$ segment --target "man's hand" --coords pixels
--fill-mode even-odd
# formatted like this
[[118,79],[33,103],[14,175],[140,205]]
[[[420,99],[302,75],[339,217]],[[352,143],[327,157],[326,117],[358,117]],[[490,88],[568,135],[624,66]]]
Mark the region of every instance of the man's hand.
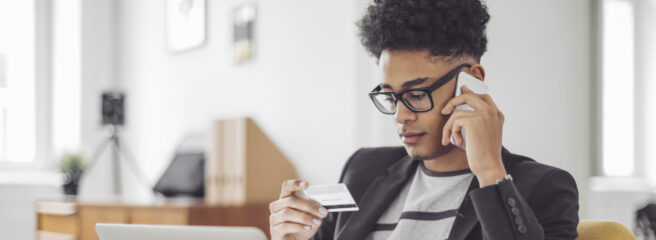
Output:
[[[501,159],[502,137],[502,131],[504,120],[504,116],[500,111],[490,96],[486,94],[475,94],[465,86],[462,86],[462,95],[453,98],[447,102],[441,113],[446,115],[451,114],[450,118],[444,126],[442,144],[446,146],[450,143],[450,136],[453,135],[457,145],[463,145],[463,138],[461,134],[461,129],[465,128],[466,149],[466,153],[470,169],[478,179],[480,187],[483,187],[494,184],[505,177],[506,172]],[[464,104],[469,104],[475,111],[461,110],[454,111],[455,107]]]
[[327,216],[327,210],[320,205],[319,203],[296,196],[295,192],[306,189],[308,185],[307,181],[297,180],[288,180],[282,183],[282,190],[279,199],[270,204],[270,231],[272,240],[306,240],[312,237],[317,231],[321,223],[321,219]]

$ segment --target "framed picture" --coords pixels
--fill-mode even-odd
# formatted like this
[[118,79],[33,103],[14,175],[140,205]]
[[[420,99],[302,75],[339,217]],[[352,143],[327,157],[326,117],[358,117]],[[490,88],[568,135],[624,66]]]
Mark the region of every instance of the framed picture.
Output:
[[233,34],[234,38],[233,44],[234,52],[234,58],[237,63],[245,62],[252,59],[255,51],[254,36],[254,28],[256,17],[256,8],[254,4],[246,4],[238,7],[234,10],[233,15],[234,30]]
[[167,0],[166,4],[167,14],[167,41],[168,49],[172,52],[178,52],[183,51],[203,45],[205,41],[206,29],[206,0]]

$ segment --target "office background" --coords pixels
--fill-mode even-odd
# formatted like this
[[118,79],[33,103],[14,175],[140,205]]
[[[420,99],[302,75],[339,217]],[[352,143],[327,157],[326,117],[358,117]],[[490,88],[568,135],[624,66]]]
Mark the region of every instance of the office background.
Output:
[[[59,194],[59,177],[52,169],[53,161],[65,151],[81,151],[88,156],[108,132],[100,126],[100,93],[108,89],[119,89],[126,93],[126,126],[121,130],[126,143],[145,172],[146,179],[153,183],[160,177],[180,140],[189,134],[206,132],[214,119],[241,116],[251,116],[274,141],[295,166],[300,177],[314,184],[335,183],[347,158],[360,147],[400,144],[390,117],[379,114],[365,95],[379,79],[376,63],[360,45],[355,24],[368,4],[366,0],[309,1],[291,0],[263,1],[206,1],[206,38],[203,46],[173,54],[166,47],[166,1],[150,0],[36,0],[36,61],[44,60],[35,67],[35,151],[25,159],[0,161],[0,213],[0,233],[10,239],[32,239],[34,226],[33,199]],[[632,228],[634,209],[650,200],[656,181],[656,127],[656,97],[651,96],[656,89],[652,76],[656,76],[656,47],[648,43],[656,42],[656,0],[497,0],[486,1],[491,17],[488,27],[488,51],[482,58],[490,93],[506,116],[503,141],[508,150],[566,170],[573,174],[579,187],[582,219],[604,219],[618,221]],[[251,61],[236,64],[233,58],[231,11],[244,3],[254,3],[258,9],[255,30],[255,53]],[[622,6],[629,6],[633,35],[623,37],[632,45],[612,45],[604,52],[604,40],[613,37],[604,35],[604,16],[622,16]],[[109,161],[101,160],[81,187],[79,195],[100,198],[112,195]],[[129,171],[123,171],[125,194],[137,199],[150,199],[150,191],[138,183]],[[621,56],[630,60],[633,73],[610,79],[603,76],[618,76],[603,70]],[[604,87],[613,85],[624,81],[631,90],[604,96]],[[630,139],[604,134],[604,118],[610,129],[625,129]],[[604,66],[604,54],[614,51],[633,54],[608,57]],[[621,107],[604,109],[617,101]],[[613,6],[608,14],[604,15],[604,6]],[[610,30],[627,28],[621,25]],[[603,156],[623,156],[609,159]]]

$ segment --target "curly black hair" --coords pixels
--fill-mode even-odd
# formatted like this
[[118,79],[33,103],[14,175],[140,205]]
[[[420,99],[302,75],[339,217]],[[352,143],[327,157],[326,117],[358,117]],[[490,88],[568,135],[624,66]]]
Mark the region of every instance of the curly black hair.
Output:
[[365,15],[357,24],[360,31],[359,35],[362,43],[371,55],[379,59],[383,50],[429,50],[432,56],[446,56],[451,59],[463,56],[473,56],[478,62],[486,50],[487,40],[485,29],[490,17],[485,6],[478,0],[374,0],[373,4],[369,6]]

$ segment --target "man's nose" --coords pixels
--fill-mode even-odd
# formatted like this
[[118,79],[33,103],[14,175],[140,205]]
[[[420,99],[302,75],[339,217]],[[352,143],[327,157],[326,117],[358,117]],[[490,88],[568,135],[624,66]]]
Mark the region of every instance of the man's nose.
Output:
[[417,117],[417,113],[412,111],[408,107],[404,105],[401,99],[397,103],[396,112],[394,116],[395,121],[400,124],[405,124],[405,123],[414,121]]

